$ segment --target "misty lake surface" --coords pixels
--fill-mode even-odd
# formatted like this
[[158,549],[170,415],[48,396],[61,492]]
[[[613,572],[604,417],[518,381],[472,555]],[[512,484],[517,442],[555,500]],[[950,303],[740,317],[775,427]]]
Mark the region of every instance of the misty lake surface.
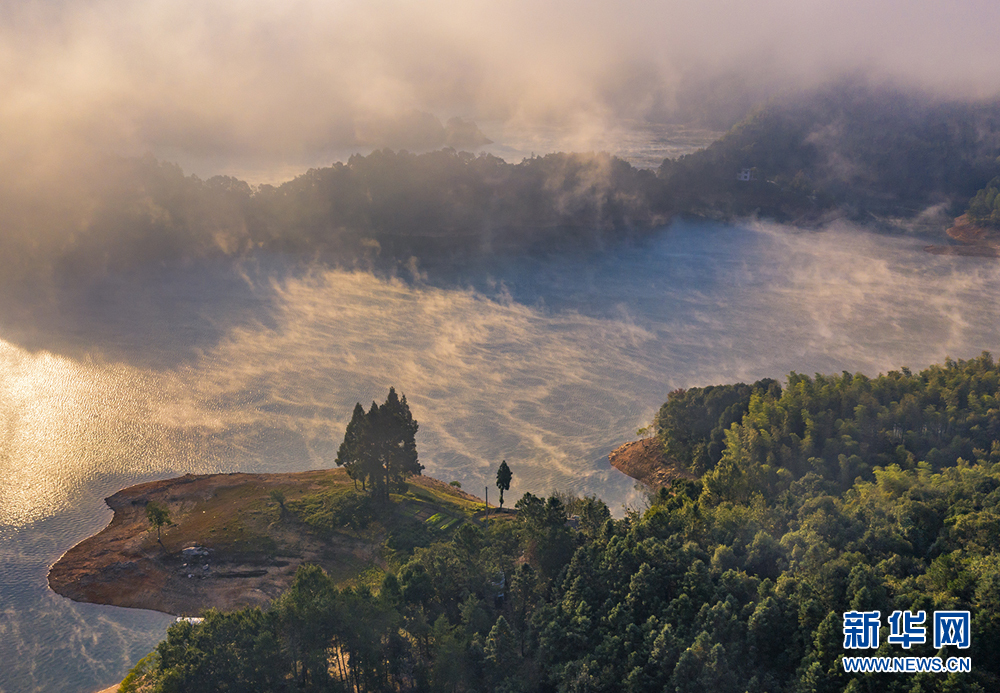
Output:
[[556,489],[602,496],[616,514],[642,501],[631,480],[609,467],[607,454],[650,420],[674,388],[819,372],[861,371],[869,375],[1000,350],[1000,265],[993,260],[928,255],[920,238],[871,235],[843,225],[815,233],[771,225],[723,226],[676,224],[646,243],[597,253],[494,261],[392,278],[359,271],[300,265],[287,258],[259,257],[233,265],[208,263],[161,268],[58,288],[23,309],[7,304],[0,332],[0,692],[89,692],[114,683],[161,639],[172,618],[162,614],[72,603],[47,589],[46,570],[67,548],[106,525],[111,515],[102,499],[125,485],[191,472],[292,471],[331,466],[354,404],[382,400],[391,385],[406,395],[420,427],[416,442],[427,473],[481,495],[504,458],[514,473],[511,502],[526,490],[540,495]]

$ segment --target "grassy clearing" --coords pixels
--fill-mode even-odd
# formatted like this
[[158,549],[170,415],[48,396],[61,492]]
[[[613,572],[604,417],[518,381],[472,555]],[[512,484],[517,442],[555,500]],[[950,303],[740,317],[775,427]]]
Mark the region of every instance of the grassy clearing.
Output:
[[[174,525],[164,529],[164,546],[174,555],[186,546],[199,545],[213,549],[213,562],[273,564],[281,558],[294,558],[319,563],[341,585],[377,584],[387,566],[405,561],[415,548],[448,536],[465,522],[476,522],[484,506],[444,483],[424,477],[411,478],[404,492],[392,494],[388,508],[356,488],[342,469],[287,474],[219,476],[209,488],[204,483],[174,486],[165,500]],[[143,542],[155,551],[156,534],[150,531]]]

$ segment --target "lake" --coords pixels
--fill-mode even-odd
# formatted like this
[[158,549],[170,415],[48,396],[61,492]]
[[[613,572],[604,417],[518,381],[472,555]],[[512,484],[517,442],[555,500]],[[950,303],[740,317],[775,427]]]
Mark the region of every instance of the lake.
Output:
[[0,692],[59,691],[86,693],[113,684],[161,639],[172,619],[166,615],[69,602],[46,589],[47,567],[72,545],[103,527],[111,517],[102,499],[125,485],[191,472],[292,471],[331,466],[355,402],[381,401],[391,385],[406,396],[420,427],[416,444],[426,473],[480,495],[503,458],[514,472],[510,503],[526,490],[540,495],[556,489],[603,497],[616,514],[643,501],[632,481],[609,466],[606,455],[649,421],[674,388],[819,372],[861,371],[870,375],[905,366],[918,369],[946,358],[970,358],[1000,345],[1000,265],[994,260],[928,255],[919,237],[874,235],[842,223],[817,233],[763,223],[736,226],[676,223],[640,245],[546,257],[493,259],[392,277],[268,256],[162,267],[53,287],[35,296],[8,297],[0,313],[0,657]]

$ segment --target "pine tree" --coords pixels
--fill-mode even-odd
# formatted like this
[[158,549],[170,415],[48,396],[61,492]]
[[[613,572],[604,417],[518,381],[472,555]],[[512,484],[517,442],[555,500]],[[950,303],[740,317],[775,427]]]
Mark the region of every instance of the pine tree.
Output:
[[399,485],[408,476],[421,474],[423,467],[418,462],[415,440],[418,424],[413,418],[404,395],[401,400],[397,395],[394,388],[390,388],[386,401],[378,410],[375,427],[380,460],[380,468],[384,478],[383,493],[386,498],[391,490]]
[[349,476],[354,481],[356,489],[359,479],[362,484],[362,489],[366,489],[367,475],[364,469],[364,461],[367,455],[366,448],[370,438],[370,421],[361,404],[357,402],[350,422],[347,427],[344,440],[338,450],[336,461],[338,466],[344,466]]
[[418,463],[415,437],[419,426],[412,416],[405,397],[400,398],[392,387],[382,406],[374,402],[366,413],[360,403],[356,404],[351,421],[348,425],[344,440],[339,449],[336,461],[339,466],[344,466],[355,483],[360,481],[364,490],[370,489],[374,495],[387,500],[391,491],[399,486],[407,476],[422,474],[423,466]]
[[503,495],[504,491],[509,490],[512,479],[512,472],[504,459],[499,467],[497,471],[496,484],[500,492],[500,499],[499,503],[502,511],[504,500]]

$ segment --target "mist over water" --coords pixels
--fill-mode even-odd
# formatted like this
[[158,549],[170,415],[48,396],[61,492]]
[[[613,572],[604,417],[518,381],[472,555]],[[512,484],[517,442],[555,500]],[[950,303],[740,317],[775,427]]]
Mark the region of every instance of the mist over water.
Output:
[[128,484],[187,472],[300,470],[331,466],[354,403],[383,399],[390,385],[406,395],[420,427],[416,443],[427,473],[481,495],[503,458],[515,473],[510,502],[527,490],[540,495],[555,489],[598,494],[618,515],[625,504],[642,502],[631,481],[610,467],[605,456],[648,422],[671,389],[812,372],[860,371],[872,375],[905,365],[917,369],[948,357],[968,358],[999,347],[1000,265],[991,260],[927,255],[917,238],[876,236],[845,226],[812,233],[766,224],[736,227],[676,224],[643,245],[590,254],[486,261],[397,279],[261,256],[234,267],[204,263],[69,287],[61,300],[19,312],[8,307],[0,327],[0,662],[0,691],[48,690],[87,691],[112,684],[163,636],[168,616],[72,603],[46,590],[45,570],[61,553],[108,522],[111,514],[101,499]]

